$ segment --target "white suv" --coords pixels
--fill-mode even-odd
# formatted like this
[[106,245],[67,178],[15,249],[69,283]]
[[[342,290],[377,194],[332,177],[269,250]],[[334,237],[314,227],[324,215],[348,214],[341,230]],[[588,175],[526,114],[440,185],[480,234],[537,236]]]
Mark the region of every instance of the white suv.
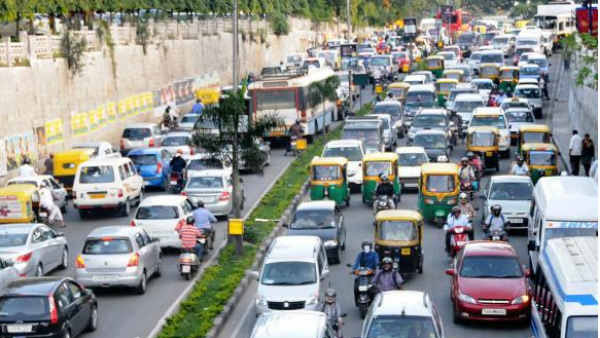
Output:
[[478,107],[473,112],[469,127],[480,126],[489,126],[498,128],[500,133],[499,150],[504,158],[510,157],[510,146],[511,142],[510,137],[510,131],[507,119],[503,110],[499,107]]

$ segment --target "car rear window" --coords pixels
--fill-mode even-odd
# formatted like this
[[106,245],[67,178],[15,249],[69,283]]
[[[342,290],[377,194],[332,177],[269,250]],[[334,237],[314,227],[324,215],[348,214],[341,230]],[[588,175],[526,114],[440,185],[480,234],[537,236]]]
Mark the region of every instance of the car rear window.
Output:
[[162,144],[162,146],[180,146],[189,145],[190,143],[190,139],[186,136],[171,136],[163,139]]
[[105,238],[90,239],[86,240],[83,250],[83,254],[89,255],[124,254],[132,252],[132,246],[130,240],[127,238],[121,238],[103,237]]
[[123,132],[123,138],[132,139],[143,139],[151,136],[151,130],[148,128],[125,128]]
[[5,321],[17,320],[26,321],[45,320],[49,315],[49,308],[47,296],[11,296],[9,297],[4,297],[0,298],[0,320]]
[[223,187],[223,181],[222,177],[212,177],[207,176],[203,177],[192,177],[189,182],[186,188],[191,189],[217,189]]
[[113,167],[111,166],[88,166],[86,167],[82,167],[79,179],[79,183],[109,183],[114,182],[115,179]]
[[33,185],[37,187],[37,182],[33,181],[9,181],[7,185],[24,184],[29,185]]
[[139,208],[136,215],[136,219],[150,219],[154,220],[163,219],[178,219],[178,214],[176,206],[166,206],[156,205],[154,206],[143,206]]
[[3,232],[5,233],[0,233],[0,247],[12,247],[21,246],[25,245],[28,237],[28,233],[11,233]]
[[129,155],[128,157],[137,165],[154,165],[158,163],[156,155],[150,154],[146,154],[144,155]]
[[216,169],[221,169],[223,168],[223,164],[221,160],[214,158],[208,158],[204,159],[195,159],[190,161],[187,168],[189,170],[195,170]]

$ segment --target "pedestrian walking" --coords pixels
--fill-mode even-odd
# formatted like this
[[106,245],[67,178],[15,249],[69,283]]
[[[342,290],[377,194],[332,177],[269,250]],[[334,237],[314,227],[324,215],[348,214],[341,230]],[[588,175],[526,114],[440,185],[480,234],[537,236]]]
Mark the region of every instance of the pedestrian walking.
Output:
[[53,161],[54,155],[51,153],[50,153],[48,158],[46,159],[44,163],[45,169],[45,174],[48,175],[53,175]]
[[571,170],[572,175],[577,176],[579,175],[579,169],[582,152],[582,146],[583,144],[582,139],[579,135],[577,130],[573,130],[572,135],[569,146],[569,154],[570,158]]
[[585,175],[589,177],[591,165],[594,159],[595,155],[595,151],[594,144],[589,134],[586,133],[582,142],[582,146],[581,161],[584,168]]

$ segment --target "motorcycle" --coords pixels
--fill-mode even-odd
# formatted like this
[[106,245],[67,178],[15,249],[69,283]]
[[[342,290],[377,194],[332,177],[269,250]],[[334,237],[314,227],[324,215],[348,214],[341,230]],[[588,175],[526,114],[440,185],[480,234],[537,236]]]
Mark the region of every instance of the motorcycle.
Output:
[[467,231],[467,227],[461,226],[455,226],[450,229],[450,249],[449,253],[451,257],[455,257],[456,255],[469,240]]
[[360,318],[364,319],[372,301],[372,291],[373,285],[371,282],[372,277],[374,273],[373,270],[369,269],[365,267],[361,267],[352,273],[356,275],[358,292],[357,293],[357,305],[359,309]]
[[182,179],[182,174],[178,172],[171,172],[169,176],[169,191],[174,194],[179,194],[183,188]]
[[475,186],[474,188],[475,182],[461,182],[460,187],[460,192],[462,192],[466,193],[469,198],[469,201],[473,201]]
[[[185,280],[190,280],[192,276],[197,272],[199,268],[201,263],[202,257],[198,257],[194,249],[187,248],[182,251],[179,257],[178,262],[178,270]],[[197,239],[198,243],[204,247],[202,252],[205,252],[207,240],[205,237]]]
[[506,231],[502,230],[491,230],[493,231],[488,231],[487,236],[488,240],[497,241],[508,241],[508,237],[507,236]]
[[391,209],[390,204],[391,201],[389,196],[385,195],[378,195],[373,203],[373,212],[375,216],[379,211]]

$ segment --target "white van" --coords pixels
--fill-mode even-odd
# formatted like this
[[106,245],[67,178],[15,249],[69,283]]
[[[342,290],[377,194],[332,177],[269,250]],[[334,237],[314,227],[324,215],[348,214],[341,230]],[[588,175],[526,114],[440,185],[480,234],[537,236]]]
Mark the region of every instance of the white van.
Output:
[[533,193],[533,199],[528,221],[528,246],[531,266],[534,270],[537,265],[538,253],[543,251],[549,239],[580,236],[597,236],[598,224],[598,190],[593,178],[580,176],[555,176],[540,178],[536,184]]
[[318,310],[322,302],[324,292],[327,287],[326,278],[329,272],[325,250],[320,238],[315,236],[279,236],[273,241],[266,254],[260,273],[255,272],[258,282],[258,287],[256,297],[256,311],[258,315],[269,311],[304,310]]
[[252,331],[251,338],[279,338],[283,337],[306,338],[332,338],[337,336],[329,324],[325,313],[318,311],[299,311],[283,312],[279,311],[277,312],[270,312],[262,314],[257,320]]
[[95,159],[84,162],[78,168],[75,176],[73,188],[73,201],[74,207],[78,209],[81,217],[85,218],[91,211],[101,209],[117,209],[122,217],[128,216],[132,208],[130,207],[139,205],[142,197],[143,179],[137,172],[131,159],[123,157],[124,158],[111,158]]
[[521,31],[517,37],[516,42],[515,48],[533,48],[534,52],[542,54],[545,52],[542,43],[542,32],[534,29],[535,30],[525,30]]

